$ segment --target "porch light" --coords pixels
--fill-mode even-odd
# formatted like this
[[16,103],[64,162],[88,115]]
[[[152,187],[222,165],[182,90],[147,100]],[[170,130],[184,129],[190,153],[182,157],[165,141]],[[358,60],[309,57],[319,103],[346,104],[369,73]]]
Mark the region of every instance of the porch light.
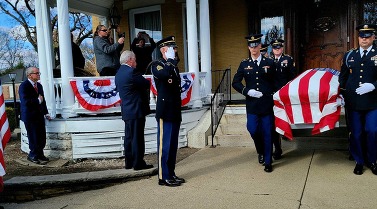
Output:
[[117,8],[114,4],[110,10],[109,13],[110,13],[110,17],[108,18],[110,18],[111,26],[112,29],[116,29],[117,27],[120,23],[121,16],[120,16]]

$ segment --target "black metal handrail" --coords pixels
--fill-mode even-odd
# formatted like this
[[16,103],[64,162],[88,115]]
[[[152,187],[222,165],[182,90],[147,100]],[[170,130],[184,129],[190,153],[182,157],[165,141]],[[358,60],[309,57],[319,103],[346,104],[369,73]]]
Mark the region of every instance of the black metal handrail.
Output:
[[[231,69],[229,68],[230,69],[212,71],[212,74],[215,82],[218,82],[218,86],[217,86],[216,90],[211,98],[211,132],[212,142],[211,147],[215,147],[214,142],[214,136],[216,132],[220,122],[222,116],[228,103],[231,101],[231,82],[230,84]],[[220,77],[221,75],[221,80],[219,81]]]

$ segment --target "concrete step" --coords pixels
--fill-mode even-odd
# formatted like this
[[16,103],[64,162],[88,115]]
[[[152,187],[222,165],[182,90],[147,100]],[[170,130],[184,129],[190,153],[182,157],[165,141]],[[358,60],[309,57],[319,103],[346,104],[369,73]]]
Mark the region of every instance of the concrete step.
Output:
[[220,124],[246,124],[246,114],[224,114],[222,118],[221,119]]
[[254,147],[254,143],[250,135],[249,134],[247,135],[215,135],[214,140],[214,145],[226,147]]
[[240,123],[222,124],[220,124],[218,129],[216,135],[247,135],[249,134],[246,127],[246,122],[242,124]]

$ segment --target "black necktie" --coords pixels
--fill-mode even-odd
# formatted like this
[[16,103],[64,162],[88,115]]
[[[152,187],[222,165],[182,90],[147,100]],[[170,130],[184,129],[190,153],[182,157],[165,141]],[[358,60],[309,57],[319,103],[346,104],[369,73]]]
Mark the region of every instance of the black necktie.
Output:
[[258,60],[254,60],[255,65],[258,66]]
[[364,59],[366,56],[368,51],[366,50],[363,51],[362,59]]

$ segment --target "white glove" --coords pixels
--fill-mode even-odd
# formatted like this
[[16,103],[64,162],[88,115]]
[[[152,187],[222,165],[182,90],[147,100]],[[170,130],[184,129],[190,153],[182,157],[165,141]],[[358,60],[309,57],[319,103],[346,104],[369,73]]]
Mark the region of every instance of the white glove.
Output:
[[375,88],[375,86],[373,84],[369,83],[364,83],[359,85],[361,86],[357,88],[356,91],[357,94],[362,95],[369,92],[373,91]]
[[253,90],[255,89],[250,89],[247,94],[248,94],[248,96],[252,97],[259,98],[263,96],[263,93],[259,91]]
[[173,47],[169,47],[167,51],[165,53],[166,59],[170,59],[168,58],[173,59],[175,58],[175,53]]
[[345,105],[344,98],[340,93],[336,101],[337,102],[337,106],[341,106],[344,107]]

